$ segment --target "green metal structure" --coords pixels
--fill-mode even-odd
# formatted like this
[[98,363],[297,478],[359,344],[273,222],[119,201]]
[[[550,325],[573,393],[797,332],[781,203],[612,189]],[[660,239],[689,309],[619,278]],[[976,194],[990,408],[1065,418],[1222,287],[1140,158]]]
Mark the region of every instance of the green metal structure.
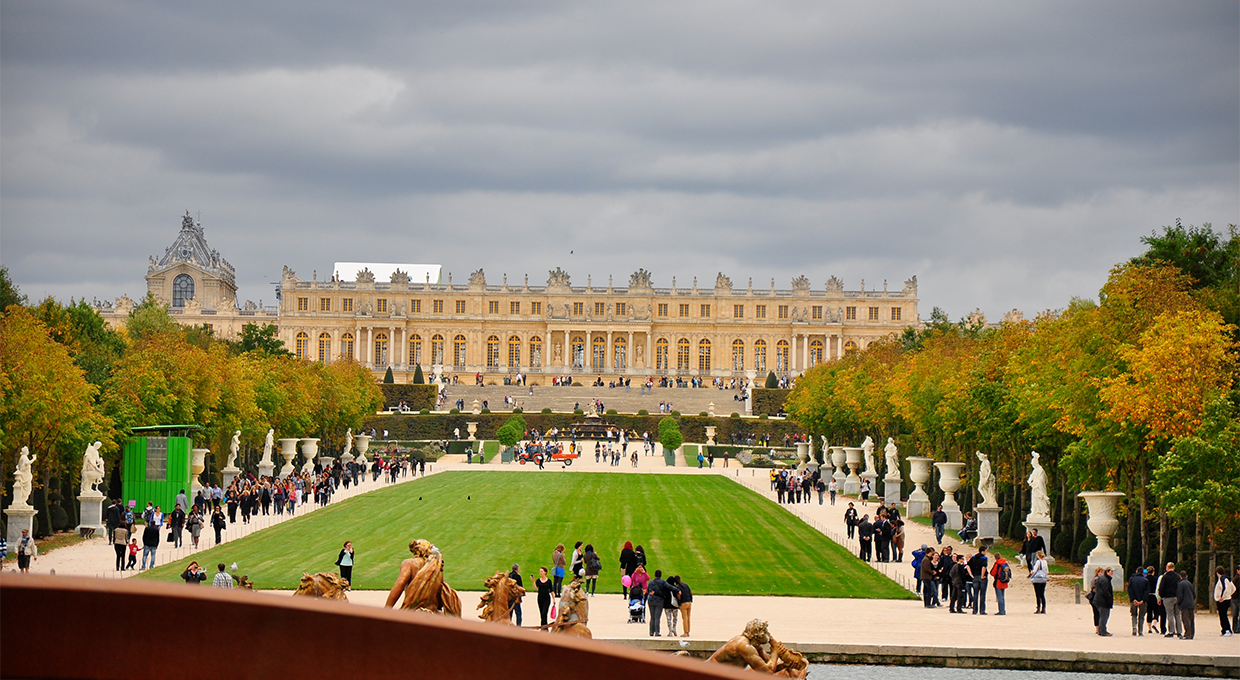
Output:
[[131,500],[136,502],[135,513],[140,513],[148,501],[168,512],[173,509],[176,495],[183,489],[188,498],[191,494],[191,465],[192,433],[200,428],[194,425],[158,425],[132,428],[133,435],[124,446],[122,464],[122,493],[127,505]]

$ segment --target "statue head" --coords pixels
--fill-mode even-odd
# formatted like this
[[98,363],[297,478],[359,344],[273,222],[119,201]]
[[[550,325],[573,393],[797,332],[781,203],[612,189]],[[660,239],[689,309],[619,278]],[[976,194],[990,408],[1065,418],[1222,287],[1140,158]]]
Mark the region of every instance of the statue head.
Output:
[[744,631],[744,635],[751,643],[758,644],[764,644],[769,640],[768,623],[759,619],[754,619],[746,624]]
[[985,462],[988,460],[988,456],[985,454],[979,451],[980,452],[976,452],[976,455],[980,461]]
[[418,557],[428,558],[432,555],[438,553],[438,549],[432,544],[424,539],[415,539],[409,543],[409,551]]

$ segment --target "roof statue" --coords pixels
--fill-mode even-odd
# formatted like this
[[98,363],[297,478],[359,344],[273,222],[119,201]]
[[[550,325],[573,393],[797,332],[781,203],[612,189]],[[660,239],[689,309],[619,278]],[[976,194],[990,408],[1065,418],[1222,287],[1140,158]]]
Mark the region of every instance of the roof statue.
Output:
[[570,280],[570,275],[558,267],[553,271],[549,271],[548,286],[568,287],[571,285]]
[[795,291],[808,291],[810,288],[810,281],[806,276],[800,275],[792,280],[792,289]]
[[285,264],[282,271],[282,279],[297,279],[295,271],[286,265]]
[[368,267],[364,267],[356,273],[356,282],[373,283],[375,280],[375,275]]
[[1019,323],[1024,321],[1024,315],[1022,311],[1015,308],[1004,314],[1003,321],[1006,323]]
[[726,276],[720,271],[717,275],[715,286],[716,289],[732,289],[732,282],[730,278]]
[[827,292],[842,292],[844,288],[843,280],[833,275],[826,282],[825,288]]
[[390,275],[390,282],[397,284],[409,284],[411,280],[410,274],[398,268]]
[[639,268],[637,271],[630,275],[629,284],[629,288],[643,288],[647,289],[652,287],[651,278],[651,273],[647,271],[643,268]]
[[918,285],[917,276],[915,275],[904,282],[903,294],[908,295],[916,296],[918,291]]
[[486,287],[486,281],[484,272],[482,268],[481,268],[470,274],[469,281],[469,287]]

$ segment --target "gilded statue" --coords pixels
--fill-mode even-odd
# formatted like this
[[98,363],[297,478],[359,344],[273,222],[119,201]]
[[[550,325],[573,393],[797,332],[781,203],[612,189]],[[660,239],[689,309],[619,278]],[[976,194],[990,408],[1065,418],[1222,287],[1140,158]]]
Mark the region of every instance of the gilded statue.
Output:
[[592,639],[592,634],[587,626],[589,609],[587,597],[582,587],[584,582],[583,577],[579,574],[574,576],[571,582],[564,587],[557,608],[557,617],[555,622],[549,626],[550,632],[569,635],[582,638]]
[[479,616],[481,620],[511,625],[510,612],[514,603],[519,602],[526,592],[524,588],[520,586],[504,572],[498,571],[485,581],[486,592],[482,596],[476,608],[484,610]]
[[436,547],[424,539],[416,539],[409,544],[409,550],[414,555],[401,563],[399,575],[386,600],[385,607],[392,608],[404,593],[400,609],[442,614],[461,618],[461,604],[459,596],[443,579],[444,564],[442,555]]
[[793,678],[805,678],[808,671],[808,664],[803,656],[770,636],[767,622],[755,618],[745,625],[744,632],[728,641],[711,656],[707,661],[741,667],[764,673]]
[[298,589],[294,592],[294,596],[313,597],[332,600],[348,601],[344,591],[350,586],[349,581],[332,572],[320,572],[316,574],[303,573]]

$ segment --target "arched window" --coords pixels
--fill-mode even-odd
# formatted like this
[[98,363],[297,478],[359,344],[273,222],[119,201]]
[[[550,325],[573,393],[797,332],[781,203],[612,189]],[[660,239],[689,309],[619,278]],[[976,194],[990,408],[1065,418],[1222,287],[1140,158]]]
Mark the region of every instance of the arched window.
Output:
[[584,368],[585,345],[583,336],[574,336],[571,340],[571,364],[574,369],[580,370]]
[[296,336],[295,343],[295,353],[298,358],[304,359],[308,358],[308,347],[309,337],[307,333],[303,332],[299,332]]
[[542,364],[541,356],[542,358],[543,342],[539,336],[533,336],[529,342],[529,366],[533,368],[540,368]]
[[663,371],[668,370],[669,364],[669,341],[663,337],[657,340],[655,348],[655,356],[656,370]]
[[616,337],[613,342],[613,368],[617,370],[622,370],[627,368],[627,339],[624,337]]
[[732,344],[732,371],[744,371],[744,354],[745,348],[744,341],[740,339],[735,339]]
[[699,343],[699,350],[698,354],[699,362],[699,372],[704,373],[711,371],[711,342],[707,339],[702,339]]
[[195,292],[195,287],[193,278],[187,274],[182,274],[175,277],[173,284],[173,301],[172,306],[175,308],[181,308],[185,306],[185,302],[194,298]]
[[756,371],[767,371],[767,343],[760,339],[755,341],[754,350],[754,366]]
[[857,351],[858,347],[857,343],[853,340],[847,340],[844,344],[844,349],[846,353]]
[[318,338],[318,361],[328,364],[331,360],[331,347],[332,343],[330,334],[326,332],[321,332]]
[[519,336],[511,336],[508,341],[508,366],[513,368],[520,367],[521,347],[521,342]]
[[413,334],[410,338],[408,347],[409,357],[408,361],[409,365],[414,366],[420,365],[421,360],[422,338],[417,334]]
[[341,358],[355,359],[355,339],[353,334],[349,332],[344,332],[341,337],[340,354]]
[[789,370],[789,343],[785,340],[779,340],[776,346],[776,370],[781,372]]
[[374,360],[373,364],[376,366],[387,366],[389,362],[389,353],[388,355],[389,345],[387,333],[380,332],[375,335],[374,346]]
[[487,338],[486,345],[486,365],[491,368],[498,367],[498,363],[500,351],[500,342],[498,336],[492,335]]
[[607,363],[606,358],[606,340],[601,336],[595,336],[592,340],[592,367],[597,372],[602,372],[605,368]]
[[809,351],[809,365],[812,367],[823,363],[823,356],[824,349],[823,342],[819,340],[814,340],[810,342]]
[[436,365],[441,366],[445,364],[445,356],[444,339],[442,335],[434,334],[431,340],[431,365],[434,366]]
[[680,338],[677,344],[677,371],[685,371],[690,369],[690,343],[688,339]]
[[466,338],[462,335],[458,335],[454,337],[453,348],[453,366],[458,367],[464,367],[466,364]]

